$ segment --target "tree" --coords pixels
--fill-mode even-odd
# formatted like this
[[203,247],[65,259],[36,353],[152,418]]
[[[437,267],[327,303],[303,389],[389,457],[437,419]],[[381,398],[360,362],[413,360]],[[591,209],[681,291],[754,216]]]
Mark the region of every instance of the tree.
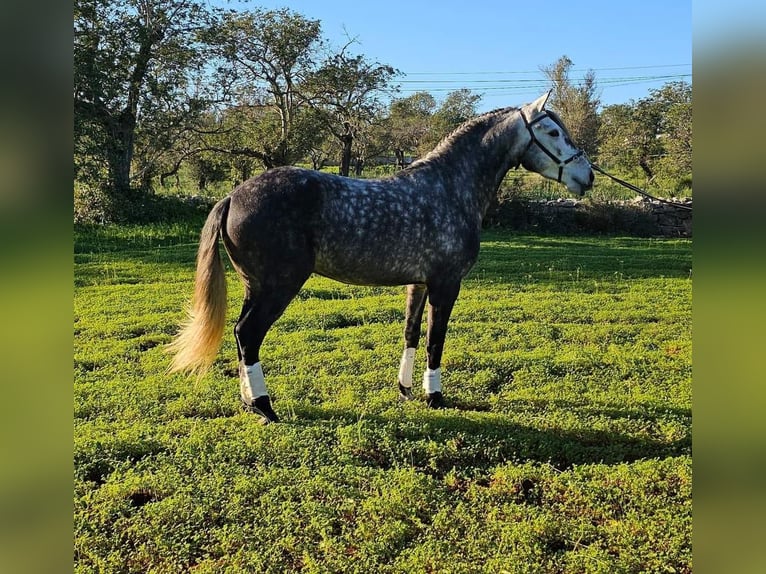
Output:
[[[210,14],[203,5],[193,0],[74,0],[74,107],[75,129],[75,178],[97,184],[114,200],[130,191],[133,177],[140,177],[145,181],[151,162],[164,149],[174,145],[169,125],[180,131],[206,107],[204,94],[195,89],[194,75],[202,74],[202,46],[199,40],[199,32],[208,27]],[[137,144],[141,147],[141,158],[146,164],[141,173],[131,173]]]
[[297,13],[285,8],[278,10],[256,10],[246,13],[225,13],[220,24],[210,35],[210,42],[217,46],[222,63],[219,67],[219,77],[227,92],[242,112],[248,113],[249,128],[257,125],[259,138],[255,141],[251,140],[250,154],[262,161],[266,168],[293,164],[304,157],[322,136],[315,131],[316,123],[305,96],[300,91],[300,86],[315,70],[314,56],[323,44],[320,21],[308,19]]
[[599,157],[606,164],[612,164],[628,171],[640,167],[648,182],[654,177],[654,162],[662,155],[662,142],[657,138],[660,120],[659,109],[648,99],[637,102],[608,106],[603,110],[601,119],[602,126],[600,131],[601,145]]
[[[326,128],[341,144],[341,153],[339,174],[349,176],[353,145],[364,130],[370,126],[382,109],[380,97],[388,88],[391,80],[397,72],[390,66],[366,60],[363,55],[351,55],[346,51],[352,42],[348,42],[338,53],[329,56],[322,64],[308,79],[303,86],[305,97],[314,107]],[[357,156],[357,165],[360,166],[361,156]]]
[[388,142],[388,148],[393,151],[397,159],[397,164],[400,168],[406,166],[405,155],[423,155],[430,151],[440,141],[463,123],[476,115],[476,106],[482,97],[466,89],[461,89],[448,93],[440,104],[429,92],[421,91],[406,97],[393,100],[390,105],[388,115],[383,123],[382,130]]
[[234,158],[258,159],[267,169],[283,165],[292,165],[310,156],[314,165],[322,165],[326,137],[331,133],[342,145],[341,172],[348,175],[354,141],[377,113],[380,106],[378,96],[386,87],[394,71],[391,67],[369,62],[362,57],[348,55],[346,48],[319,61],[325,44],[321,36],[321,23],[286,9],[272,11],[257,10],[246,13],[224,12],[218,24],[205,35],[216,56],[216,79],[229,106],[218,112],[218,128],[188,131],[175,162],[163,176],[170,175],[196,154],[208,152],[224,153]]
[[423,141],[427,138],[431,127],[431,120],[436,107],[436,100],[429,92],[417,92],[407,97],[393,100],[389,107],[389,113],[385,123],[385,131],[389,146],[396,156],[397,165],[402,169],[406,164],[405,156],[409,154],[415,154]]
[[437,143],[463,123],[476,115],[476,108],[481,99],[481,95],[472,93],[469,89],[465,88],[449,92],[444,100],[433,114],[429,136],[425,142],[427,149],[421,151],[426,152],[431,150]]
[[641,133],[642,128],[634,114],[634,107],[630,104],[616,104],[604,107],[600,115],[599,148],[599,162],[610,166],[619,167],[624,169],[638,166],[644,153],[644,149],[648,139],[645,134]]
[[628,171],[639,167],[648,181],[660,175],[679,184],[684,180],[689,180],[691,176],[692,132],[692,118],[691,86],[685,82],[671,82],[659,89],[650,91],[650,96],[634,103],[606,106],[601,114],[601,125],[599,135],[601,141],[599,154],[602,161]]
[[657,166],[659,171],[673,179],[690,179],[692,170],[692,88],[688,83],[682,81],[668,83],[659,89],[650,91],[651,98],[660,109],[660,120],[658,128],[658,138],[662,141],[664,154],[660,158]]
[[595,74],[592,70],[587,71],[580,84],[573,84],[569,76],[573,63],[567,56],[563,56],[550,66],[540,68],[552,83],[552,93],[548,105],[560,115],[575,143],[590,155],[595,155],[598,150],[598,137],[599,121],[598,108],[601,102],[596,94],[597,90]]

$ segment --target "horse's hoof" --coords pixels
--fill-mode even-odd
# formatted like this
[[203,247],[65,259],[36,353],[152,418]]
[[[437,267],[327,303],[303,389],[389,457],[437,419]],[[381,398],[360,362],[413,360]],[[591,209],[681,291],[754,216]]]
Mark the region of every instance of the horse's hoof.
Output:
[[439,391],[437,391],[432,393],[428,393],[426,403],[429,408],[436,409],[442,409],[446,407],[443,397],[442,393]]
[[402,402],[410,401],[414,400],[414,396],[413,396],[411,387],[406,387],[400,384],[399,385],[399,401]]
[[242,399],[243,408],[247,411],[260,416],[262,424],[268,424],[274,422],[279,422],[279,418],[273,410],[271,406],[270,398],[267,394],[256,398],[249,405]]

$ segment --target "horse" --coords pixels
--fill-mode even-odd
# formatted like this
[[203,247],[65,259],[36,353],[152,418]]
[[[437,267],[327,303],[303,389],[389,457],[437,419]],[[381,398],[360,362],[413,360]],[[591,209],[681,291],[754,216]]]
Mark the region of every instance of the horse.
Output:
[[508,170],[520,166],[564,184],[570,192],[582,195],[592,187],[594,175],[585,153],[576,147],[558,115],[544,108],[551,91],[526,105],[499,109],[471,118],[443,139],[431,152],[394,175],[380,179],[361,180],[294,167],[276,167],[244,182],[213,207],[201,231],[192,303],[187,321],[169,347],[174,356],[170,370],[202,375],[213,363],[223,338],[226,312],[226,280],[218,246],[219,238],[244,285],[244,301],[234,329],[239,362],[240,396],[245,409],[261,417],[263,424],[279,421],[267,390],[259,354],[265,336],[313,272],[348,284],[385,286],[406,285],[404,348],[399,364],[398,385],[400,401],[413,400],[413,373],[415,353],[420,341],[422,316],[428,301],[426,344],[427,364],[422,381],[426,404],[433,408],[445,408],[440,369],[447,325],[463,279],[477,260],[483,217]]

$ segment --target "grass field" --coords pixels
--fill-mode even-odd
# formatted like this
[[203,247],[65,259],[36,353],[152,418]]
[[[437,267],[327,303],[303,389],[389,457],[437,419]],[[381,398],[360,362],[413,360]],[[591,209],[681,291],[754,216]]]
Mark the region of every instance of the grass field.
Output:
[[[268,384],[283,423],[265,426],[239,409],[234,340],[229,333],[212,371],[199,381],[165,373],[169,359],[162,349],[176,331],[191,291],[198,224],[80,229],[75,232],[74,559],[76,572],[515,572],[691,572],[691,242],[683,240],[522,236],[495,230],[485,232],[480,260],[465,281],[449,327],[443,364],[443,386],[451,408],[433,412],[420,402],[397,403],[396,379],[402,346],[404,288],[351,287],[313,276],[268,336],[261,355]],[[229,313],[232,323],[240,308],[241,286],[229,270]],[[417,374],[426,366],[422,344],[417,356]]]

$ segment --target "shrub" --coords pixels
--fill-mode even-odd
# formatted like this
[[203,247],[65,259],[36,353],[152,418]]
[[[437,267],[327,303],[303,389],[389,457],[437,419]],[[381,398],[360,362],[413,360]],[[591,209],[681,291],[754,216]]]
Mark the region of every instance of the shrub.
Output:
[[120,197],[115,197],[105,191],[92,187],[80,186],[75,188],[74,221],[78,224],[135,223],[177,222],[198,219],[207,215],[215,202],[212,198],[201,196],[159,195],[144,191],[133,190],[130,194]]

